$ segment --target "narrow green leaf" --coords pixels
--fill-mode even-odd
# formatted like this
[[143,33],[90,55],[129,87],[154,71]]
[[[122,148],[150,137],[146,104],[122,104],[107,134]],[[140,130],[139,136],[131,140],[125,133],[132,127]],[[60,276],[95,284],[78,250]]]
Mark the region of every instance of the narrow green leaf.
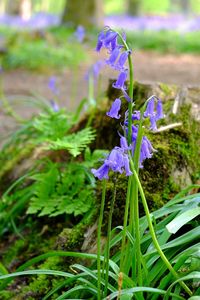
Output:
[[183,226],[196,217],[200,214],[200,207],[196,207],[198,208],[195,208],[188,210],[183,213],[179,215],[169,223],[166,227],[169,232],[174,234]]
[[[148,287],[136,287],[134,288],[121,290],[120,295],[124,295],[132,293],[132,296],[135,293],[143,292],[156,293],[161,295],[165,295],[166,293],[166,291],[159,289]],[[106,298],[102,299],[104,300],[108,300],[107,299],[111,300],[114,299],[119,296],[119,291],[118,291],[111,294]],[[186,299],[181,296],[177,295],[173,293],[170,293],[170,296],[172,296],[176,297],[176,299],[184,300]]]
[[181,281],[185,281],[193,279],[200,279],[200,272],[193,272],[185,276],[178,279],[171,284],[168,289],[164,298],[164,300],[168,300],[170,295],[170,293],[174,285],[175,285]]

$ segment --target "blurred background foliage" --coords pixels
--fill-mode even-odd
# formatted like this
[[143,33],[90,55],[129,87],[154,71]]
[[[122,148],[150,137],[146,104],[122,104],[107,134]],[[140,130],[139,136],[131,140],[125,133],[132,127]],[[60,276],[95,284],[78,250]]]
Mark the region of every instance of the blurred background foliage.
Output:
[[[79,66],[80,62],[86,61],[88,57],[88,44],[90,48],[95,46],[95,38],[99,29],[106,25],[122,28],[128,32],[128,36],[133,49],[138,49],[171,53],[200,53],[200,18],[198,15],[200,12],[200,0],[103,0],[89,0],[85,1],[79,0],[74,1],[72,0],[0,0],[0,57],[1,63],[4,69],[22,68],[33,70],[45,71],[55,69],[63,69],[63,67]],[[77,39],[75,34],[76,30],[79,25],[84,26],[84,36],[82,40]]]
[[[171,12],[180,12],[180,10],[189,5],[192,13],[200,13],[200,0],[161,0],[163,1],[155,0],[134,0],[132,2],[139,2],[140,10],[142,14],[163,14]],[[32,11],[34,12],[45,11],[49,13],[61,14],[67,1],[71,0],[32,0]],[[103,3],[105,15],[113,14],[117,14],[128,13],[129,4],[132,0],[106,0],[102,1],[98,0]],[[0,11],[1,13],[5,11],[5,8],[9,0],[0,0]],[[15,0],[16,3],[19,0]]]

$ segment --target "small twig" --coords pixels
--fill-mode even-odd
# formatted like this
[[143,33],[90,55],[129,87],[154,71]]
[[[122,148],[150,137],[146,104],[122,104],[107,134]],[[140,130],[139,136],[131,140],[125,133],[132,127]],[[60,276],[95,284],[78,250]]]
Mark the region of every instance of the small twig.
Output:
[[182,126],[182,122],[176,122],[178,123],[173,123],[165,126],[161,126],[161,127],[156,130],[158,131],[155,131],[155,133],[164,131],[169,130],[176,127],[181,126]]

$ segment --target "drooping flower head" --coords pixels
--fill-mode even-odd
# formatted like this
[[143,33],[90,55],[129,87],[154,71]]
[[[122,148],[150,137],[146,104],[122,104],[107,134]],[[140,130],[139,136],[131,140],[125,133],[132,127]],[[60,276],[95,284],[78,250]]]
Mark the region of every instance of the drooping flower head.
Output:
[[122,71],[126,69],[125,66],[124,66],[127,60],[129,55],[130,55],[131,51],[129,50],[122,52],[115,66],[113,67],[117,70]]
[[162,104],[161,100],[154,96],[152,96],[149,100],[147,104],[146,111],[145,109],[144,116],[145,118],[149,118],[150,122],[150,130],[155,131],[157,130],[157,126],[156,122],[160,119],[164,118],[163,110],[162,108]]
[[114,84],[113,82],[113,87],[117,89],[126,90],[125,82],[127,78],[127,70],[123,70],[119,75],[117,80]]
[[[127,143],[123,140],[120,147],[114,147],[113,149],[104,161],[103,165],[98,169],[93,169],[91,170],[95,177],[96,177],[101,180],[104,179],[108,179],[108,174],[110,170],[117,172],[121,174],[125,172],[126,176],[128,176],[132,175],[132,173],[130,169],[130,164],[128,154],[128,148],[126,148]],[[122,146],[126,146],[124,147],[122,147]]]
[[110,112],[105,113],[108,114],[106,115],[112,118],[118,119],[122,116],[119,113],[121,106],[121,100],[118,98],[116,98],[111,107],[109,111]]

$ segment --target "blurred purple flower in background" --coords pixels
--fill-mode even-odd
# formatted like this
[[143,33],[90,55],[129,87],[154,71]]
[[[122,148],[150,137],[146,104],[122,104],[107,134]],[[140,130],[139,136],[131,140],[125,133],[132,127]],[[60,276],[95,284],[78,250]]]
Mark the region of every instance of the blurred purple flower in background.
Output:
[[20,29],[41,29],[54,26],[58,26],[60,23],[61,19],[59,15],[56,15],[42,12],[38,12],[38,13],[33,14],[30,19],[26,20],[23,19],[19,16],[4,14],[0,16],[0,23],[1,25],[5,25],[10,27],[14,27]]
[[56,85],[56,82],[57,80],[55,76],[53,76],[49,78],[48,86],[51,91],[52,91],[54,95],[58,96],[59,95],[59,91]]
[[[122,28],[125,30],[133,31],[150,30],[154,31],[167,30],[175,30],[179,32],[183,32],[196,31],[200,30],[200,16],[195,16],[191,19],[186,16],[177,14],[172,14],[174,15],[158,16],[154,15],[150,16],[137,16],[137,17],[126,15],[114,15],[106,16],[103,23],[110,27],[115,28]],[[19,16],[15,16],[6,14],[0,15],[0,24],[21,29],[41,29],[54,26],[58,26],[61,22],[61,17],[62,16],[43,12],[39,12],[32,15],[30,19],[24,20]],[[76,29],[80,32],[80,36],[83,36],[83,29]],[[115,38],[112,42],[114,49],[115,47]],[[103,42],[99,41],[98,47],[102,47],[99,45]]]
[[117,15],[107,16],[105,19],[105,24],[112,28],[122,28],[126,30],[133,31],[137,31],[148,30],[153,31],[170,30],[174,30],[178,32],[185,32],[196,31],[200,30],[200,16],[195,16],[192,18],[188,18],[187,16],[176,14],[160,16],[155,15],[149,16],[139,16],[121,15]]
[[85,79],[88,80],[89,80],[89,77],[92,76],[93,76],[94,79],[97,80],[99,76],[100,72],[102,68],[105,64],[106,63],[102,60],[99,60],[90,67],[85,76]]
[[82,43],[84,41],[85,35],[86,31],[85,33],[85,28],[81,25],[79,25],[76,30],[74,34],[75,37],[79,43]]
[[52,108],[54,112],[58,112],[60,109],[58,105],[54,100],[50,100],[50,103]]

